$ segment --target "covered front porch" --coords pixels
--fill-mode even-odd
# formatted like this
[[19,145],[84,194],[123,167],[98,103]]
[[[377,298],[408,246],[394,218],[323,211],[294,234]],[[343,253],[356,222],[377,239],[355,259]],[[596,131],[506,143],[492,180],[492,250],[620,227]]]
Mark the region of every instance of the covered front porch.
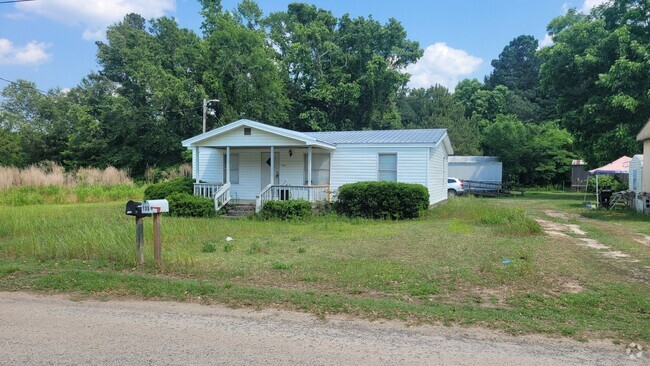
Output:
[[229,203],[255,203],[256,212],[269,200],[303,199],[311,202],[330,201],[330,154],[334,147],[302,136],[291,135],[292,131],[265,125],[257,126],[255,122],[247,121],[235,126],[227,125],[228,129],[214,130],[185,141],[184,145],[192,149],[193,161],[194,195],[213,199],[217,210]]

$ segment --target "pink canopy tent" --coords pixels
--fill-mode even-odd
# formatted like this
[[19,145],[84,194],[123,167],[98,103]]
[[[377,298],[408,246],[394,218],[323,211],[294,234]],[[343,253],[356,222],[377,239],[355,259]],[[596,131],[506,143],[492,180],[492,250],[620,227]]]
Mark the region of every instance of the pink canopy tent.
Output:
[[633,158],[626,156],[624,156],[606,165],[589,171],[593,175],[598,175],[598,174],[602,175],[625,174],[629,174],[629,168],[630,162]]
[[[629,174],[629,167],[632,157],[624,156],[610,163],[598,168],[589,171],[590,175],[596,175],[596,195],[598,198],[599,183],[598,175],[608,175],[625,174]],[[598,199],[596,200],[598,203]],[[585,194],[586,196],[586,189]]]

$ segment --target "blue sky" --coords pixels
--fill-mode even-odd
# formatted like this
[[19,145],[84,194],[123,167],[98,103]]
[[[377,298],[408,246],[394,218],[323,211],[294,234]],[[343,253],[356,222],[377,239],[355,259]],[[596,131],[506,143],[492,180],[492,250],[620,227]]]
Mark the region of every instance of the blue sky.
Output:
[[[491,71],[490,61],[497,57],[505,45],[518,35],[527,34],[544,40],[546,24],[572,7],[585,11],[605,0],[441,0],[418,1],[413,0],[389,1],[353,0],[305,0],[339,16],[348,13],[353,17],[370,15],[384,24],[391,16],[402,23],[409,39],[418,41],[426,53],[419,62],[407,70],[413,75],[410,86],[425,87],[437,83],[453,88],[458,81],[468,77],[481,79]],[[165,15],[175,17],[181,27],[192,29],[200,34],[200,6],[195,0],[36,0],[17,4],[0,4],[0,78],[11,80],[23,79],[35,82],[38,89],[47,90],[54,87],[69,88],[78,84],[85,75],[97,69],[95,40],[102,40],[106,26],[122,19],[126,13],[136,12],[148,19]],[[265,14],[286,9],[288,4],[295,1],[273,0],[257,0]],[[224,9],[234,9],[239,0],[222,0]],[[0,80],[0,89],[8,83]]]

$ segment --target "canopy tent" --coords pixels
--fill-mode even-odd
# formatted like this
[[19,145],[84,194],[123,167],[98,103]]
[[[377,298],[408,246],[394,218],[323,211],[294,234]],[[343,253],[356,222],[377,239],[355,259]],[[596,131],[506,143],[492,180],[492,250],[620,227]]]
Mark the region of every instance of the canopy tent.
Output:
[[[625,174],[629,174],[629,168],[632,157],[624,156],[610,163],[598,168],[589,171],[590,176],[596,176],[596,193],[597,201],[598,203],[599,183],[598,175],[610,175]],[[585,199],[586,195],[587,190],[585,190]],[[588,179],[587,184],[588,186]]]

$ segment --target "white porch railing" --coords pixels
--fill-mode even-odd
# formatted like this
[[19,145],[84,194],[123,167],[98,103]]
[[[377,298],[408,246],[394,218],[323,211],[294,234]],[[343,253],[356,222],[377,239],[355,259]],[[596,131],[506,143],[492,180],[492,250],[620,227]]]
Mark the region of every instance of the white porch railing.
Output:
[[194,183],[194,195],[206,198],[212,199],[215,195],[224,185],[224,183]]
[[259,212],[265,203],[272,200],[305,200],[311,202],[330,201],[330,191],[328,185],[314,185],[310,186],[304,185],[267,185],[256,198],[256,212]]
[[228,203],[231,199],[230,191],[231,185],[230,183],[225,183],[214,195],[214,206],[216,211],[220,210],[220,209]]

